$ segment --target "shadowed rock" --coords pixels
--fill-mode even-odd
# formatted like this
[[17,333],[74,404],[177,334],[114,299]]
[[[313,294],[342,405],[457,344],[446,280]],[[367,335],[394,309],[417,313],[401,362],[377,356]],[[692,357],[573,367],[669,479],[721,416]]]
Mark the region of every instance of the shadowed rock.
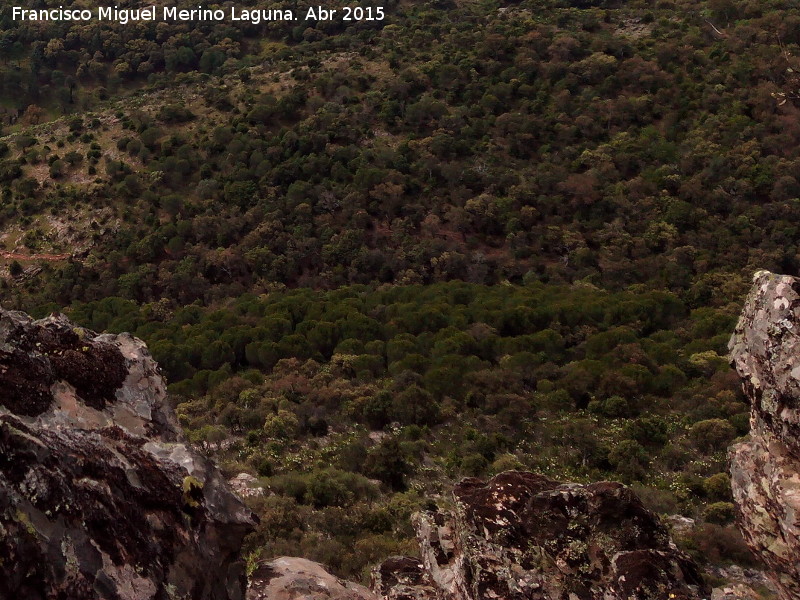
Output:
[[762,271],[755,275],[753,287],[747,299],[741,316],[729,344],[730,360],[742,379],[743,388],[751,404],[751,439],[731,448],[730,455],[733,494],[738,510],[738,523],[748,545],[766,564],[782,599],[787,600],[800,598],[800,475],[800,279]]
[[[676,548],[658,519],[644,507],[634,493],[623,484],[603,482],[586,485],[562,484],[532,473],[509,471],[486,481],[465,478],[454,490],[455,505],[452,511],[425,512],[414,516],[422,553],[425,574],[416,578],[423,584],[415,597],[406,580],[403,598],[426,599],[430,597],[424,588],[430,581],[441,598],[448,600],[524,599],[553,600],[661,600],[668,598],[687,600],[706,597],[708,591],[691,559]],[[376,572],[382,582],[409,579],[399,567],[407,566],[393,558],[394,563],[384,563]],[[378,590],[389,597],[387,585]]]
[[244,592],[244,569],[238,557],[242,539],[253,527],[253,516],[233,494],[213,464],[182,444],[174,415],[167,403],[165,384],[143,343],[128,335],[100,335],[74,326],[61,315],[34,322],[23,314],[0,311],[0,598],[87,600],[101,599],[136,600],[187,598],[206,600],[240,600]]
[[394,556],[385,560],[372,571],[371,588],[385,600],[437,600],[437,594],[436,589],[432,584],[422,561],[415,558],[400,556]]

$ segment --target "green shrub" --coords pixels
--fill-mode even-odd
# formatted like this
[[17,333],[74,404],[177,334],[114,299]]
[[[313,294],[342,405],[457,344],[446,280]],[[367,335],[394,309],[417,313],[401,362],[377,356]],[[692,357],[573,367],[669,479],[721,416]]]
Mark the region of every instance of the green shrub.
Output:
[[716,502],[706,507],[704,513],[704,517],[708,522],[723,525],[732,522],[735,517],[735,505],[730,502]]

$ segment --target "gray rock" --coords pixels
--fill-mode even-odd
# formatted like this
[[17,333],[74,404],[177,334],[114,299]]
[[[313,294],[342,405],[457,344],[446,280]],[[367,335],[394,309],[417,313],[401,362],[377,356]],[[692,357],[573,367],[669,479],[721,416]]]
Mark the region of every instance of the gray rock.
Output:
[[766,574],[761,570],[749,568],[743,568],[737,565],[732,565],[720,566],[710,565],[706,567],[707,572],[717,579],[721,579],[733,586],[740,584],[746,587],[772,590],[773,586]]
[[364,587],[335,577],[329,573],[319,564],[303,558],[281,557],[259,565],[251,576],[246,600],[378,600],[377,596]]
[[667,516],[665,520],[667,525],[672,533],[681,535],[689,532],[694,528],[696,523],[695,520],[678,514]]
[[731,362],[741,377],[744,390],[751,404],[751,438],[730,448],[730,457],[733,495],[738,511],[738,523],[748,545],[766,564],[770,576],[783,600],[795,600],[800,597],[800,462],[800,279],[762,271],[755,274],[753,287],[747,299],[741,316],[729,344]]
[[433,585],[422,561],[416,558],[401,556],[394,556],[385,560],[372,571],[371,588],[385,600],[438,600],[437,591]]
[[99,335],[75,326],[61,315],[34,322],[24,314],[0,311],[0,598],[87,600],[111,598],[129,600],[184,598],[203,600],[240,600],[244,594],[244,567],[238,556],[243,538],[254,527],[254,517],[231,491],[215,466],[183,443],[175,417],[168,404],[165,384],[143,342],[128,335]]

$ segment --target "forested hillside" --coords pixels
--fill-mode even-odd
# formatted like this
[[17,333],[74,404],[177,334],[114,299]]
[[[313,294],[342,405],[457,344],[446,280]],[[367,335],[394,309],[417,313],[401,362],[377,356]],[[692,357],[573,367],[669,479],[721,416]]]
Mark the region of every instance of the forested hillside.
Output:
[[264,554],[303,552],[349,574],[405,546],[408,513],[455,479],[521,466],[565,479],[617,478],[636,485],[658,512],[690,514],[703,522],[683,543],[707,561],[748,560],[732,528],[724,448],[747,430],[747,407],[724,357],[726,341],[754,269],[797,273],[800,212],[800,9],[789,1],[491,1],[387,2],[385,20],[366,22],[173,23],[13,22],[7,0],[0,2],[0,247],[3,305],[39,314],[58,309],[94,330],[131,331],[147,341],[171,383],[186,428],[234,474],[243,470],[259,475],[277,495],[258,500],[263,528],[250,547]]

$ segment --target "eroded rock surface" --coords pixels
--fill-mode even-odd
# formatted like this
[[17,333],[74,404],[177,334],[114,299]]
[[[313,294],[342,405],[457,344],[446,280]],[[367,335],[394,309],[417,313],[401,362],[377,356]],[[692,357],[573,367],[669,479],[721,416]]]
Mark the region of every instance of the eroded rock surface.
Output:
[[437,590],[432,584],[429,574],[425,569],[424,563],[420,560],[415,558],[402,556],[394,556],[387,559],[373,570],[371,588],[385,600],[437,600]]
[[752,550],[764,560],[782,599],[787,600],[800,598],[800,279],[763,272],[756,273],[753,286],[729,345],[731,362],[741,377],[744,390],[751,404],[751,439],[733,447],[730,452],[733,495],[738,508],[738,521],[745,539]]
[[61,315],[34,322],[23,314],[0,310],[0,598],[91,600],[97,599],[138,600],[185,598],[204,600],[240,600],[244,594],[244,568],[238,556],[243,538],[253,527],[253,516],[232,493],[215,466],[182,443],[173,412],[167,404],[165,384],[143,343],[128,335],[100,335],[74,326]]
[[[666,530],[654,515],[647,511],[633,492],[623,484],[604,482],[586,485],[562,484],[532,473],[511,471],[499,475],[486,482],[467,478],[455,487],[453,511],[424,512],[414,518],[422,552],[424,574],[415,574],[412,565],[392,561],[408,572],[394,576],[404,588],[404,599],[428,599],[427,584],[432,584],[440,598],[448,600],[529,600],[661,600],[668,598],[684,600],[705,598],[709,593],[695,564],[672,543]],[[382,582],[392,581],[392,564],[383,564],[376,572]],[[391,586],[383,585],[379,591],[390,598]],[[414,595],[414,576],[420,585]]]
[[377,596],[365,587],[339,579],[329,573],[319,564],[303,558],[282,557],[259,565],[250,578],[250,586],[247,593],[247,600],[378,600]]

